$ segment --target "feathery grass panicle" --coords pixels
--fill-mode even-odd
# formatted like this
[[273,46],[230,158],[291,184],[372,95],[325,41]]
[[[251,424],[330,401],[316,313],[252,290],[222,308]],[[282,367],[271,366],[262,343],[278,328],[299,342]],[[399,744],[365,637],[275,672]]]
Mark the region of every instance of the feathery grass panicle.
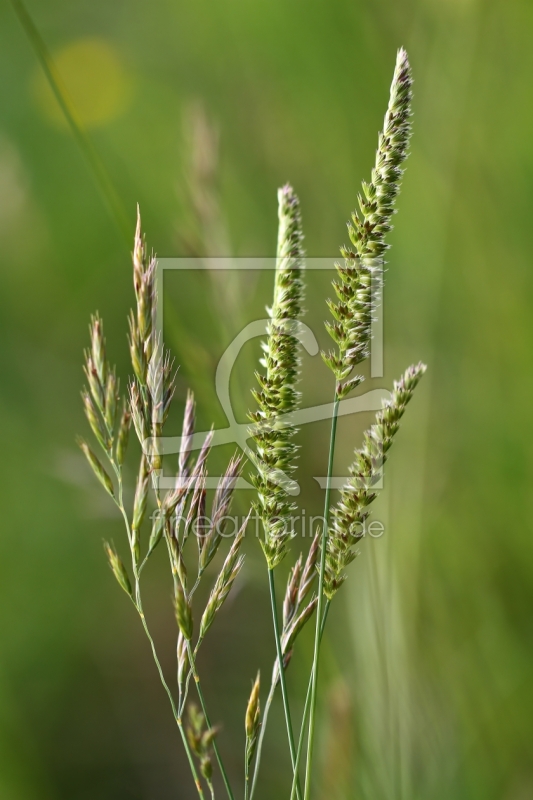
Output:
[[216,615],[226,599],[244,563],[244,555],[240,555],[240,549],[245,533],[249,518],[249,514],[235,537],[211,592],[202,617],[200,625],[199,641],[203,640],[208,630],[211,626]]
[[157,261],[153,254],[148,258],[145,240],[142,234],[140,213],[138,209],[133,255],[133,280],[136,299],[136,314],[132,311],[129,318],[129,336],[130,352],[135,378],[130,384],[129,390],[131,411],[136,432],[142,447],[146,447],[147,439],[151,438],[151,452],[146,454],[149,458],[151,471],[156,474],[162,467],[162,456],[160,452],[160,439],[175,391],[175,375],[172,358],[163,345],[161,335],[156,332],[154,325],[157,299],[155,282]]
[[[208,434],[196,459],[191,458],[195,411],[193,394],[189,392],[185,405],[182,440],[174,488],[162,494],[156,475],[162,468],[161,437],[175,390],[173,362],[154,326],[156,297],[155,288],[156,261],[154,256],[148,257],[138,214],[133,255],[133,266],[136,309],[129,317],[129,343],[134,376],[128,385],[128,396],[117,427],[118,383],[115,371],[107,362],[102,322],[98,316],[92,318],[90,328],[91,344],[85,355],[85,370],[88,386],[82,393],[83,406],[90,426],[112,469],[117,483],[117,488],[104,466],[85,441],[80,440],[79,444],[96,476],[119,508],[124,521],[131,554],[132,579],[114,548],[106,543],[107,557],[116,579],[134,603],[149,641],[162,684],[166,692],[184,744],[199,797],[203,800],[204,796],[181,717],[191,674],[201,703],[204,719],[208,718],[195,660],[200,641],[193,652],[190,642],[194,634],[193,597],[203,572],[216,553],[224,535],[234,489],[240,471],[241,459],[233,458],[215,493],[207,535],[199,539],[198,574],[194,587],[189,591],[183,549],[190,529],[205,515],[206,503],[205,481],[207,461],[214,433]],[[174,588],[173,605],[178,626],[177,657],[178,708],[163,673],[143,609],[140,580],[145,565],[162,538],[166,541]],[[244,534],[241,530],[225,561],[215,586],[216,592],[206,613],[209,624],[226,598],[243,563],[243,557],[237,554]],[[132,510],[128,512],[123,499],[123,469],[131,422],[142,447]],[[213,747],[230,800],[234,798],[214,737],[214,728],[200,736],[200,769],[213,793],[208,745]],[[148,504],[151,476],[157,508],[144,560],[141,556],[141,531]],[[180,530],[186,514],[185,530]],[[206,633],[205,615],[202,636]]]
[[411,127],[410,123],[412,90],[412,77],[410,65],[405,50],[399,49],[383,129],[379,136],[375,163],[370,182],[362,184],[363,194],[358,197],[359,211],[354,210],[348,229],[351,246],[340,248],[345,265],[336,264],[338,278],[333,284],[337,299],[327,301],[335,321],[325,325],[338,350],[322,354],[325,362],[332,370],[337,380],[337,396],[342,398],[363,380],[358,376],[345,383],[353,368],[369,356],[372,319],[380,299],[384,256],[388,247],[384,238],[392,228],[395,201],[400,190],[404,162],[407,156]]
[[253,392],[259,409],[249,415],[254,425],[249,429],[256,444],[255,464],[258,473],[251,478],[258,492],[257,511],[263,522],[264,538],[261,543],[269,568],[273,568],[285,557],[289,536],[288,519],[294,508],[286,489],[286,482],[294,472],[297,448],[293,440],[296,431],[295,426],[280,422],[278,418],[295,410],[300,396],[296,388],[299,370],[299,356],[298,343],[294,336],[294,327],[302,313],[304,256],[302,244],[303,238],[298,197],[290,186],[287,185],[278,191],[279,213],[279,225],[273,306],[268,310],[270,318],[267,341],[263,344],[264,354],[261,364],[265,369],[265,374],[256,374],[261,389]]
[[375,423],[365,432],[363,446],[355,452],[355,457],[350,469],[350,478],[341,491],[340,498],[332,513],[332,523],[327,537],[324,593],[330,600],[345,580],[344,570],[357,557],[356,546],[363,533],[363,526],[369,514],[368,507],[376,497],[371,487],[377,482],[406,407],[420,379],[426,370],[426,366],[422,363],[409,367],[399,381],[395,382],[391,398],[384,405],[383,409],[377,413]]
[[230,462],[225,474],[219,481],[212,504],[211,511],[210,525],[206,535],[199,538],[200,554],[199,561],[200,573],[204,571],[213,558],[225,533],[229,513],[236,483],[240,474],[242,459],[234,456]]

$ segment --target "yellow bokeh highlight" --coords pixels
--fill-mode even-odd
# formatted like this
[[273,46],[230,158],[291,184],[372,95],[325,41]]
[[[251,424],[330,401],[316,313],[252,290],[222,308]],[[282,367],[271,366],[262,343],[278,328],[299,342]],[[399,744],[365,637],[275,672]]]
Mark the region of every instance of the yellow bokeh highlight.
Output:
[[[106,41],[99,38],[84,38],[73,41],[52,55],[53,64],[60,80],[60,85],[66,92],[77,119],[86,129],[102,126],[118,116],[127,108],[131,95],[131,81],[115,48]],[[61,127],[68,127],[65,117],[44,73],[41,69],[33,75],[31,87],[33,96],[39,108],[47,119],[54,124]]]

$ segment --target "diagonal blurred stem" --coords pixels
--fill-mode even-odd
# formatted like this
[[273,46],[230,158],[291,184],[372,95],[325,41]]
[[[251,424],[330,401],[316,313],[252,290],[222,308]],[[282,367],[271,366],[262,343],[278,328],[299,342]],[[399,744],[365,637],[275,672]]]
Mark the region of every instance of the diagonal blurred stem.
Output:
[[106,169],[78,117],[75,109],[65,89],[50,53],[45,43],[22,0],[11,0],[11,4],[28,39],[40,63],[47,80],[76,141],[93,174],[95,180],[101,193],[116,224],[129,246],[131,235],[131,228],[124,208],[109,177]]
[[310,712],[305,779],[305,787],[304,800],[309,800],[311,789],[311,776],[316,717],[316,707],[318,678],[319,656],[321,637],[321,628],[324,598],[324,584],[326,557],[326,550],[328,530],[331,483],[333,467],[339,403],[337,391],[335,391],[333,406],[329,452],[324,510],[324,521],[321,540],[320,576],[318,590],[318,601],[316,615],[316,624],[313,661],[311,681],[311,691]]
[[[279,673],[284,710],[285,714],[291,759],[293,771],[294,771],[296,762],[296,754],[289,702],[288,693],[286,683],[285,672],[283,664],[283,658],[276,602],[274,571],[273,569],[268,569],[269,585],[272,611]],[[301,792],[298,779],[297,781],[296,793],[298,800],[301,800]]]

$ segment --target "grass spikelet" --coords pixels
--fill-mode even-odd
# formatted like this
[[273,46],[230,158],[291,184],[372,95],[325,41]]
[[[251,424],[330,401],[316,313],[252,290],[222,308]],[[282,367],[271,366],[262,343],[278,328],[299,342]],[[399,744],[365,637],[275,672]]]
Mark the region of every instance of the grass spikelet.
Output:
[[234,457],[230,462],[224,476],[219,481],[213,502],[211,512],[210,526],[205,536],[199,538],[200,550],[199,571],[203,572],[214,557],[226,529],[227,517],[230,510],[235,484],[240,473],[242,458]]
[[188,641],[192,638],[193,628],[193,621],[191,605],[179,581],[175,585],[175,591],[174,602],[175,614],[179,629],[184,638]]
[[113,482],[100,461],[85,441],[79,438],[78,443],[94,473],[102,485],[104,487],[111,497],[115,498],[115,492]]
[[106,542],[104,542],[104,547],[110,567],[117,581],[123,590],[133,599],[133,593],[129,577],[126,569],[122,561],[113,546]]
[[216,615],[223,604],[232,588],[233,584],[243,565],[244,561],[244,556],[239,554],[240,549],[248,522],[248,516],[234,539],[234,540],[211,592],[202,617],[200,625],[199,640],[203,640],[208,630],[214,621]]
[[246,735],[245,752],[245,800],[249,799],[249,790],[250,768],[256,749],[261,722],[260,697],[260,673],[258,672],[256,679],[253,685],[247,707],[245,718],[245,731]]

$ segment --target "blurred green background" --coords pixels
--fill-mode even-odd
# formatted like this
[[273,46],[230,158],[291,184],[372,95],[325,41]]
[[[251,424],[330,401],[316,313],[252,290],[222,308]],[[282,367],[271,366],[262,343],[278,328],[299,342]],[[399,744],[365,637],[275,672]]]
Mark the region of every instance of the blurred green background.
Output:
[[[276,235],[276,188],[289,179],[301,196],[308,255],[335,257],[362,179],[368,178],[398,46],[407,47],[415,73],[414,136],[390,252],[385,301],[385,377],[365,386],[389,386],[409,363],[422,359],[430,365],[396,443],[375,515],[387,527],[384,539],[366,541],[335,606],[323,660],[316,798],[522,800],[533,797],[533,547],[531,526],[533,343],[532,215],[533,211],[533,5],[527,0],[317,0],[126,2],[31,0],[28,5],[117,196],[132,236],[137,201],[149,242],[160,255],[273,255]],[[97,308],[104,317],[111,358],[127,378],[126,314],[131,301],[130,246],[96,186],[93,173],[50,94],[34,51],[9,1],[0,9],[0,253],[0,375],[2,527],[0,542],[0,797],[12,800],[194,798],[180,743],[139,626],[105,564],[101,538],[122,538],[120,523],[88,472],[73,439],[86,431],[79,395],[89,315]],[[271,275],[229,275],[221,284],[207,274],[173,274],[165,290],[168,341],[180,365],[177,407],[168,431],[176,434],[187,384],[198,392],[201,425],[225,423],[213,387],[217,359],[244,322],[260,317],[271,296]],[[241,780],[242,722],[251,680],[259,664],[267,677],[273,655],[265,577],[257,547],[250,547],[245,580],[214,628],[200,662],[214,719],[225,721],[220,743],[237,786]],[[162,556],[148,576],[148,610],[167,670],[173,670],[175,627],[168,599],[170,589]],[[281,710],[276,705],[266,746],[260,799],[286,796],[289,768]],[[301,503],[319,513],[321,497],[313,476],[324,472],[327,425],[302,431]],[[232,392],[243,421],[258,345],[252,342],[240,360]],[[328,373],[315,359],[304,361],[305,404],[329,400]],[[304,638],[288,674],[298,717],[309,663],[311,640]],[[322,342],[326,279],[312,276],[306,319]],[[366,420],[343,420],[336,468],[341,474]]]

